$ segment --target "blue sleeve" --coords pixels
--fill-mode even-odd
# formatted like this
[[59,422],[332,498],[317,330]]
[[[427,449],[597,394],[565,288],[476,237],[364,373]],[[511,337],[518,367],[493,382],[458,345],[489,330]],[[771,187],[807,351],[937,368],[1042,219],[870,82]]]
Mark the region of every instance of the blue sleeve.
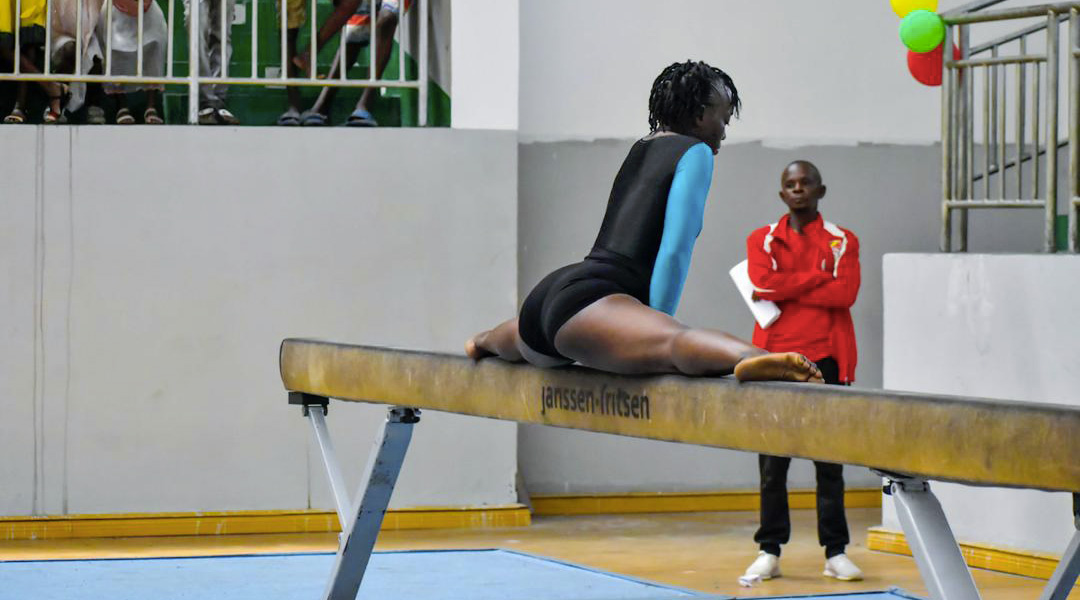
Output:
[[673,316],[677,308],[690,265],[693,246],[702,228],[706,200],[711,182],[713,166],[713,154],[706,144],[700,143],[687,150],[677,165],[668,197],[661,243],[654,266],[650,287],[650,307]]

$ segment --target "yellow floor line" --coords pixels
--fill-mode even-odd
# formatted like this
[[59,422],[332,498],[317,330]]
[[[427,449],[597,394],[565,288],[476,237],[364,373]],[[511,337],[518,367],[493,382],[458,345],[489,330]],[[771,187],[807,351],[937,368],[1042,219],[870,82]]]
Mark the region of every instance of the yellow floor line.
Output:
[[[0,517],[0,540],[18,540],[244,534],[263,533],[310,533],[340,531],[336,512],[320,510],[281,510],[277,511],[236,511],[185,513],[149,513],[49,516]],[[462,507],[425,507],[387,510],[382,526],[383,530],[456,528],[511,527],[528,526],[531,521],[530,512],[522,504],[502,506]]]
[[[959,542],[960,549],[969,567],[985,569],[994,571],[1043,579],[1049,579],[1061,558],[1051,554],[1020,550],[978,543]],[[867,546],[869,549],[911,556],[912,552],[903,533],[879,527],[873,527],[868,530]]]

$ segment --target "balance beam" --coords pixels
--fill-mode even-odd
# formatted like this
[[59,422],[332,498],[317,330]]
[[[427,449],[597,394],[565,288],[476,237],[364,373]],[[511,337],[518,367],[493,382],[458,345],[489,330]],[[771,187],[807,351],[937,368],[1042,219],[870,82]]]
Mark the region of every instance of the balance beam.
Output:
[[885,471],[969,484],[1080,492],[1080,407],[792,383],[739,383],[730,378],[646,377],[619,376],[581,368],[543,369],[491,359],[476,361],[463,356],[359,346],[289,338],[281,344],[280,371],[286,390],[336,399],[405,406],[489,418],[870,467]]
[[[327,470],[343,531],[325,600],[354,600],[421,409],[643,438],[866,466],[878,471],[889,480],[884,492],[893,495],[899,519],[933,600],[979,600],[979,595],[942,509],[926,479],[948,480],[962,483],[1080,492],[1080,407],[777,382],[741,384],[729,378],[643,377],[618,376],[581,368],[544,369],[507,363],[494,358],[477,361],[461,356],[349,345],[291,338],[282,342],[279,360],[282,379],[292,404],[299,404],[310,421]],[[393,405],[373,447],[355,502],[348,497],[325,422],[329,398]],[[1080,534],[1078,530],[1046,589],[1044,599],[1064,600],[1080,572]],[[1080,529],[1080,508],[1074,508],[1075,525]]]

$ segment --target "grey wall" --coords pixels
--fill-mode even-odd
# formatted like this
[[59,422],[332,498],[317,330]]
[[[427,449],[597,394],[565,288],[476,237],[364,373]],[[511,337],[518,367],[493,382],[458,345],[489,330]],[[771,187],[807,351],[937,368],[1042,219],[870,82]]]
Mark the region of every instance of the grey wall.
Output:
[[[0,389],[5,415],[0,421],[0,515],[328,507],[333,504],[299,410],[286,404],[277,369],[277,347],[283,337],[299,336],[458,353],[466,336],[515,310],[517,137],[512,133],[439,130],[310,131],[301,136],[275,128],[25,128],[0,131],[2,197],[0,211],[0,308],[5,343],[0,344]],[[516,425],[428,412],[417,428],[393,506],[505,504],[515,502]],[[329,419],[349,480],[359,476],[384,409],[338,404],[332,406]]]
[[[1080,295],[1080,256],[984,255],[893,255],[885,257],[885,384],[892,389],[1080,406],[1080,369],[1075,358],[1080,352],[1080,338],[1074,325],[1076,300]],[[937,482],[932,485],[958,539],[1050,553],[1061,554],[1074,532],[1070,494],[1026,490],[974,487]],[[883,522],[886,527],[901,529],[890,497],[883,503]]]
[[[745,239],[749,232],[780,217],[786,211],[777,196],[780,170],[793,159],[809,159],[819,165],[829,189],[820,207],[825,217],[854,231],[860,237],[863,284],[853,311],[860,351],[857,386],[882,387],[881,257],[887,252],[936,251],[940,221],[940,149],[936,146],[868,144],[779,148],[750,143],[725,146],[717,157],[703,231],[695,248],[693,262],[677,317],[688,324],[726,330],[749,339],[752,332],[752,319],[728,278],[727,269],[745,257]],[[523,425],[519,441],[522,471],[533,494],[676,490],[757,487],[756,460],[751,455]],[[519,292],[522,297],[551,269],[581,259],[592,245],[614,176],[633,140],[576,141],[524,144],[520,145]],[[1036,251],[1041,247],[1042,227],[1038,211],[971,215],[972,249]],[[792,486],[810,487],[814,481],[809,464],[797,464],[791,478]],[[876,485],[877,479],[864,469],[848,468],[848,482],[853,485]]]

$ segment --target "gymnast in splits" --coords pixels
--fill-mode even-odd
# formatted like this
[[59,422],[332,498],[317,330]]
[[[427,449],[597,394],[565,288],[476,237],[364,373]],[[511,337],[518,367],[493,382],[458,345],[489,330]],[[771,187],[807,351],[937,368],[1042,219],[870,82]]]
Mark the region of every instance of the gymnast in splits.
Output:
[[512,362],[524,361],[545,368],[577,363],[594,369],[623,374],[675,373],[701,376],[734,374],[740,380],[820,381],[822,376],[814,364],[799,353],[770,354],[726,333],[688,327],[673,318],[688,271],[693,247],[701,227],[715,159],[731,117],[738,114],[741,105],[735,84],[725,72],[700,61],[668,65],[655,80],[649,97],[649,134],[635,143],[616,176],[596,242],[584,261],[558,269],[544,278],[524,300],[519,316],[467,340],[465,350],[472,359],[494,355]]

